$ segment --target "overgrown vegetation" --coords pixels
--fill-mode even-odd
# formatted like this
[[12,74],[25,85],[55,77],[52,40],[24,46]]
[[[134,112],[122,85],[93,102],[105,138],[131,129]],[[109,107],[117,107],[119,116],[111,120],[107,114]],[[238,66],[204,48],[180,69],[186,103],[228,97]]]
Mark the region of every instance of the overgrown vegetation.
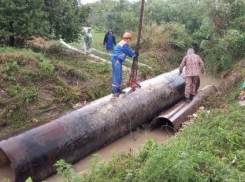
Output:
[[72,41],[78,38],[81,31],[81,26],[86,24],[86,19],[89,12],[89,8],[83,6],[80,1],[74,0],[65,0],[61,1],[51,0],[23,0],[19,1],[11,0],[0,0],[0,45],[20,46],[24,46],[25,42],[30,39],[34,36],[42,36],[54,39],[62,38],[68,41]]
[[[245,29],[244,24],[245,0],[219,0],[215,1],[211,0],[154,0],[146,2],[145,7],[143,38],[142,47],[147,53],[141,57],[144,61],[146,56],[150,60],[150,64],[154,63],[163,72],[166,68],[176,66],[176,62],[180,62],[187,49],[192,46],[203,58],[207,66],[208,70],[214,74],[218,74],[231,67],[234,62],[243,58],[245,50]],[[91,10],[90,21],[93,25],[106,32],[110,27],[114,30],[118,37],[125,31],[135,32],[135,39],[138,22],[140,2],[133,3],[126,0],[119,1],[107,0],[109,1],[98,2],[91,5]],[[149,54],[149,48],[153,52]],[[167,64],[166,60],[170,58]]]
[[[156,74],[158,74],[169,71],[179,66],[179,63],[182,57],[185,53],[185,48],[190,47],[191,43],[191,37],[189,36],[185,27],[177,23],[167,23],[160,26],[156,24],[152,24],[151,26],[145,26],[143,30],[142,43],[142,47],[141,51],[142,53],[140,56],[140,61],[146,64],[151,65],[152,68],[154,68]],[[135,38],[133,42],[133,48],[136,43],[136,39]],[[138,36],[135,33],[134,37]],[[175,50],[178,49],[178,51]]]
[[28,125],[52,118],[68,110],[70,110],[78,103],[84,103],[101,97],[110,93],[111,74],[110,65],[105,63],[97,62],[84,56],[75,54],[60,47],[52,48],[44,53],[36,53],[28,49],[16,49],[8,47],[4,48],[0,48],[0,122],[0,135],[6,134],[8,132],[18,128],[23,128]]

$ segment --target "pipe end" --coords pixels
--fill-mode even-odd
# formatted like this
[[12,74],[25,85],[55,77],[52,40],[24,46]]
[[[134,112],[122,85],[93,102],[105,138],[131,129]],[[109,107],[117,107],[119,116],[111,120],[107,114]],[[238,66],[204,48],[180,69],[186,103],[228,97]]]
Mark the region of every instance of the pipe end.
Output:
[[10,164],[10,161],[8,157],[4,151],[0,148],[0,167],[5,165]]
[[151,129],[149,130],[155,130],[153,129],[159,128],[169,130],[172,132],[174,132],[174,126],[173,124],[169,119],[165,118],[155,118],[150,124],[149,128]]

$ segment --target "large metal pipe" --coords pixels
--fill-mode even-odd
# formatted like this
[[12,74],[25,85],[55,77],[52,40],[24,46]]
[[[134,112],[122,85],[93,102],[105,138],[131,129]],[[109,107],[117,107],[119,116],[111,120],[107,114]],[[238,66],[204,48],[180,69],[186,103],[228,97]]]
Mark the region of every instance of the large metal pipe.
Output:
[[29,176],[36,182],[46,178],[55,172],[55,167],[53,166],[57,160],[64,159],[70,163],[74,163],[106,145],[112,142],[135,129],[144,122],[149,122],[164,109],[178,103],[184,96],[185,76],[183,73],[180,77],[177,69],[141,83],[141,88],[131,93],[115,99],[110,95],[97,100],[79,109],[69,112],[61,117],[12,137],[4,140],[0,141],[0,153],[4,156],[0,158],[0,166],[9,161],[12,168],[15,174],[15,182],[24,182]]
[[178,103],[174,106],[167,110],[162,113],[157,117],[150,123],[150,128],[153,129],[160,126],[169,126],[176,130],[180,127],[183,121],[190,115],[197,111],[200,106],[202,101],[204,98],[217,92],[217,88],[216,87],[211,85],[208,85],[201,89],[200,89],[198,93],[190,103],[185,102],[183,101]]

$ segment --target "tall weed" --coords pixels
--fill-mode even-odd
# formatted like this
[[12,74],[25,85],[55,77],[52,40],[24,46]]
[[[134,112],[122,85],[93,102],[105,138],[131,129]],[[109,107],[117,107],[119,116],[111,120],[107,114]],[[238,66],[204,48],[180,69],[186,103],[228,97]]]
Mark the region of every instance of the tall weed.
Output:
[[54,74],[55,72],[54,73],[54,68],[53,64],[50,63],[50,61],[44,60],[45,61],[41,62],[40,67],[40,76],[43,77],[48,77]]
[[[191,39],[183,25],[176,23],[165,23],[161,25],[158,25],[154,23],[151,25],[147,25],[144,27],[141,44],[141,53],[140,57],[146,64],[151,65],[157,74],[168,71],[178,66],[187,49],[191,46]],[[136,38],[133,43],[134,48]]]

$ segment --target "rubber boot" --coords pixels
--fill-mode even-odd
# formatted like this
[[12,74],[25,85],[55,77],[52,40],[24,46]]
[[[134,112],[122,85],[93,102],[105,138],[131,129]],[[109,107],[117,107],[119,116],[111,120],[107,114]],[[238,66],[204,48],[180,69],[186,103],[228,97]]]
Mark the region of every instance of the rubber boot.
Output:
[[125,94],[126,92],[121,90],[117,91],[120,93],[118,94]]

